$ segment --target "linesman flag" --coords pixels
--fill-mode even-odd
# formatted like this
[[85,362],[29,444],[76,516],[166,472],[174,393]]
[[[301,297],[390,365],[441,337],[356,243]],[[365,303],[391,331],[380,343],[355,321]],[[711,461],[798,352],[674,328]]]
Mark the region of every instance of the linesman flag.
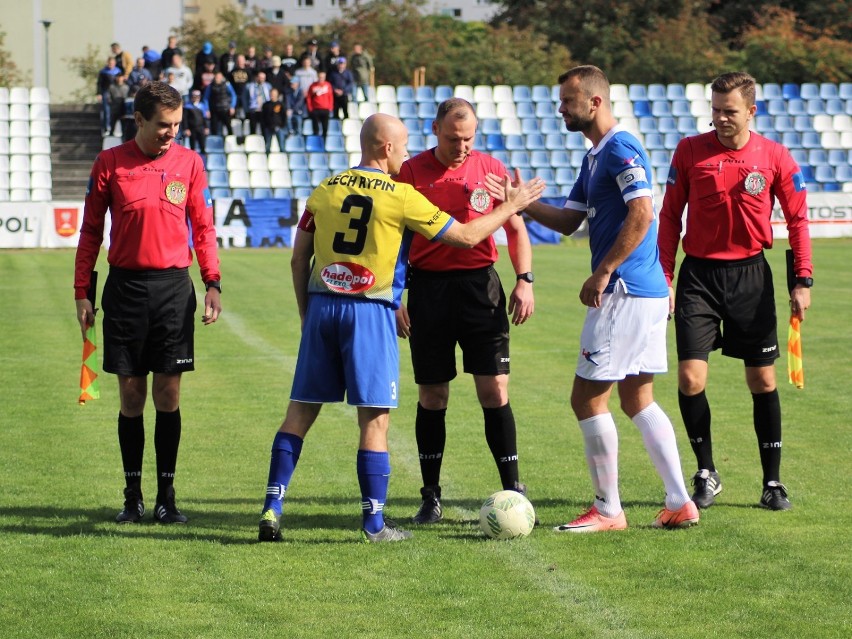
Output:
[[[803,389],[804,385],[803,360],[801,334],[801,323],[798,317],[791,312],[788,331],[787,358],[788,379],[790,384],[795,385],[797,389]],[[786,250],[788,290],[791,294],[795,286],[794,255],[792,250]]]
[[[99,399],[100,395],[97,368],[97,354],[96,325],[94,321],[87,329],[83,343],[82,360],[80,379],[80,395],[78,401],[79,405],[85,405],[86,401]],[[97,285],[97,272],[93,271],[87,297],[91,303],[94,313]]]

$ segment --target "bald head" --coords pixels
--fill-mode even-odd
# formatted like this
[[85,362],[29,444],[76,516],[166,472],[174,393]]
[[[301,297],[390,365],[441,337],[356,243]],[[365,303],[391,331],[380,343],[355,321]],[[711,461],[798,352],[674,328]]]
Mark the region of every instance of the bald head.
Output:
[[361,165],[379,168],[392,175],[397,174],[407,154],[406,147],[408,139],[408,131],[404,124],[396,117],[381,113],[377,113],[367,118],[363,123],[360,135],[360,141],[362,154]]

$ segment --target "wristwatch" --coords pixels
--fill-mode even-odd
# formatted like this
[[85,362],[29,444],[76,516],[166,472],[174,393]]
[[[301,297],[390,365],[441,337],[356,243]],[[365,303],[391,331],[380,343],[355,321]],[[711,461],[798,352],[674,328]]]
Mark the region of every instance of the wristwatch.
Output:
[[535,278],[532,272],[524,272],[526,273],[521,273],[516,276],[517,281],[523,280],[529,283],[533,283]]
[[205,288],[208,292],[210,288],[214,288],[218,290],[221,295],[221,282],[216,280],[212,280],[212,281],[205,282]]
[[813,277],[797,277],[795,280],[797,284],[809,288],[813,286]]

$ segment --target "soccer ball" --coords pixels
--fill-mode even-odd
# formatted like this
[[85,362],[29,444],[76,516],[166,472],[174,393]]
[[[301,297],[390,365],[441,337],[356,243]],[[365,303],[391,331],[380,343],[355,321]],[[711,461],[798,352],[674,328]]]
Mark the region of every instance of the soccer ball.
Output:
[[531,502],[523,495],[513,490],[504,490],[492,494],[483,504],[480,510],[480,527],[486,536],[493,539],[512,539],[526,537],[532,532],[535,520],[535,512]]

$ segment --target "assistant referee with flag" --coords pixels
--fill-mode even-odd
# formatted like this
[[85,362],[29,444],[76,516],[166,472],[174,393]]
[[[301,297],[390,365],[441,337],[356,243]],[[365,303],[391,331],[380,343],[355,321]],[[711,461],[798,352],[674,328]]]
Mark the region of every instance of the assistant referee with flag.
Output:
[[688,205],[686,233],[683,239],[684,260],[679,271],[676,296],[671,300],[677,336],[679,401],[682,417],[698,463],[693,500],[701,509],[711,506],[723,487],[712,456],[710,407],[705,392],[710,352],[721,347],[723,354],[744,361],[746,382],[752,395],[754,425],[764,477],[760,505],[771,510],[786,510],[791,507],[786,488],[780,481],[781,438],[781,414],[774,364],[779,355],[773,278],[762,251],[773,247],[772,210],[777,198],[785,218],[794,259],[795,284],[790,293],[790,311],[802,321],[810,302],[810,288],[813,284],[806,190],[803,174],[786,147],[748,130],[755,113],[755,79],[743,72],[721,74],[712,84],[711,108],[714,131],[683,139],[675,149],[660,217],[658,242],[663,270],[670,285],[674,277],[675,258],[682,230],[684,206]]
[[152,82],[140,90],[134,100],[134,116],[138,131],[134,139],[99,154],[90,175],[75,265],[75,293],[77,316],[85,339],[87,327],[94,323],[94,308],[86,295],[103,237],[107,209],[110,213],[109,275],[103,292],[104,371],[118,375],[121,408],[118,418],[118,435],[125,477],[124,507],[115,520],[119,523],[138,523],[145,512],[141,483],[145,440],[143,418],[149,372],[153,373],[152,397],[156,413],[154,442],[157,460],[157,494],[154,518],[161,523],[185,523],[187,519],[175,506],[174,478],[182,425],[179,407],[181,373],[194,369],[194,316],[197,301],[188,269],[192,262],[189,231],[207,291],[204,302],[203,324],[215,323],[221,311],[219,263],[212,205],[201,156],[174,142],[182,119],[182,102],[180,94],[164,82]]

